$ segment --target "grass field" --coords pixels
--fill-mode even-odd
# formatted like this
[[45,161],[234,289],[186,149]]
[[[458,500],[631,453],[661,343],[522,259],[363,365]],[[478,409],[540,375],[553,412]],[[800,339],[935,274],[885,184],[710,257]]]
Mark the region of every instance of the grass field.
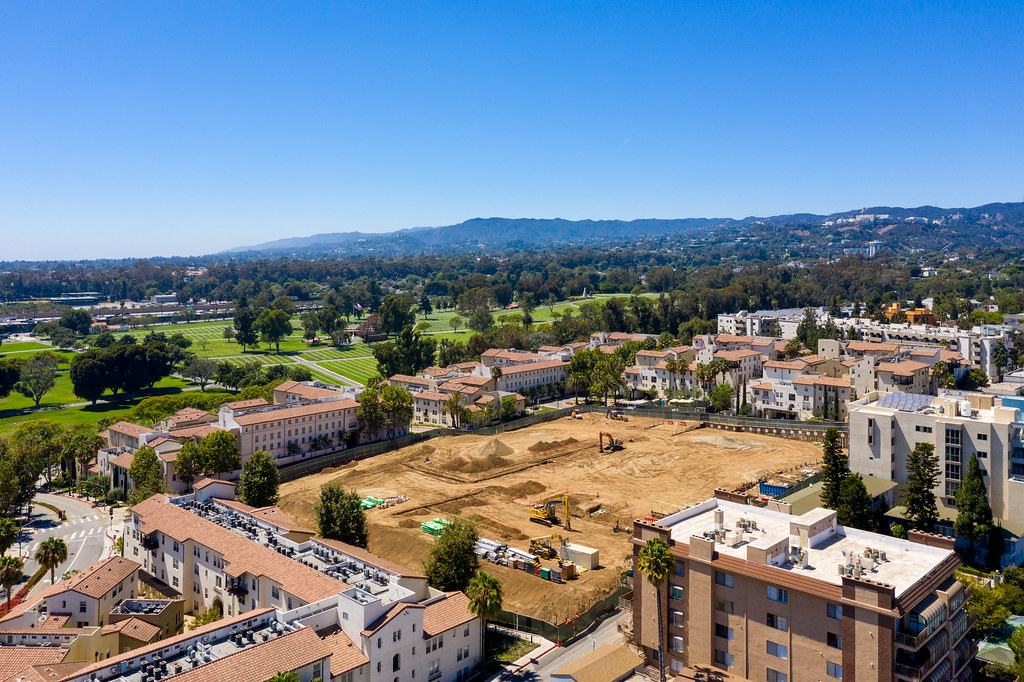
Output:
[[317,363],[319,366],[351,379],[360,383],[365,384],[371,378],[378,375],[378,367],[376,361],[372,358],[357,358],[341,361],[328,361]]
[[16,342],[12,343],[5,343],[0,346],[0,355],[5,353],[33,351],[54,350],[54,348],[46,344],[35,342]]

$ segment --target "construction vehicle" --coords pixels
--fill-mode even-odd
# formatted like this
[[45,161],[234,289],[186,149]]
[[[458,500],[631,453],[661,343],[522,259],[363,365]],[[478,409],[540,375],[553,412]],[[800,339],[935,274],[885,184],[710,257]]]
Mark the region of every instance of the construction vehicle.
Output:
[[583,415],[576,409],[574,409],[571,414],[565,417],[566,419],[573,420],[583,420]]
[[532,505],[530,512],[530,520],[534,522],[549,526],[560,522],[555,507],[561,505],[563,509],[565,521],[565,526],[566,530],[571,530],[569,501],[567,495],[563,497],[552,499],[545,502]]
[[606,419],[618,420],[621,421],[628,422],[628,418],[619,411],[617,410],[608,410],[606,413]]
[[546,536],[542,536],[530,539],[529,552],[545,559],[552,559],[558,556],[558,549],[552,545],[552,541],[557,541],[560,547],[566,543],[561,535],[553,534]]
[[[620,440],[613,437],[610,433],[604,432],[599,432],[599,452],[611,452],[617,450],[622,449],[622,444]],[[606,439],[608,443],[606,447],[605,443]]]

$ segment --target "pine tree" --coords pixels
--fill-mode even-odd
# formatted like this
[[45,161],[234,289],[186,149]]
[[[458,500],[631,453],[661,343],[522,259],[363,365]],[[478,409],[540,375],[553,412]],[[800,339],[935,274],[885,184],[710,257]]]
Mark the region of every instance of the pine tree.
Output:
[[839,441],[839,435],[836,428],[831,427],[826,430],[823,445],[823,451],[821,467],[822,487],[820,498],[822,506],[831,509],[837,509],[840,497],[840,487],[844,478],[850,475],[846,456],[842,453]]
[[836,508],[838,524],[866,530],[873,530],[872,507],[872,498],[868,492],[860,474],[855,473],[846,476],[841,482],[839,492],[839,501]]
[[992,512],[987,495],[985,484],[976,455],[972,454],[969,460],[966,473],[955,497],[955,505],[958,511],[954,524],[954,529],[957,535],[969,541],[973,552],[974,545],[986,538],[992,525]]
[[934,445],[927,443],[918,443],[907,459],[907,475],[906,484],[902,489],[906,518],[910,526],[918,530],[929,532],[934,530],[938,517],[936,498],[934,491],[938,481],[939,473],[938,459],[934,452]]

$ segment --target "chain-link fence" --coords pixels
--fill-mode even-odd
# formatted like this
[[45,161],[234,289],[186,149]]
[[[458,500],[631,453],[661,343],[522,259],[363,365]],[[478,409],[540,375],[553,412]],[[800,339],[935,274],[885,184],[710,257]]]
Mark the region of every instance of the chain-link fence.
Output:
[[601,617],[618,606],[620,597],[630,592],[630,587],[621,587],[611,594],[592,605],[587,611],[567,619],[564,623],[557,625],[539,619],[509,611],[504,611],[492,622],[520,631],[538,635],[553,642],[565,644],[582,635]]

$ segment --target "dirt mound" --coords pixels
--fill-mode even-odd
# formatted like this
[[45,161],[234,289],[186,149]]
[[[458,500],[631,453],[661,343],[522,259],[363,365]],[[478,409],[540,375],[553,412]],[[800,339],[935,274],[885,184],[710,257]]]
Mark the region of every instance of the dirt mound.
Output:
[[512,462],[500,456],[492,454],[481,458],[460,460],[451,464],[450,468],[456,472],[473,474],[486,472],[495,469],[509,466]]
[[503,488],[503,492],[512,498],[524,497],[538,494],[546,490],[548,487],[534,480],[529,480],[515,485]]
[[417,528],[421,526],[421,522],[415,519],[402,519],[398,524],[399,527],[404,528]]
[[733,450],[749,450],[755,448],[757,444],[747,439],[724,435],[703,435],[691,437],[691,442],[706,444],[721,448]]
[[413,452],[413,456],[417,458],[422,457],[428,457],[436,452],[436,448],[428,444],[424,444]]
[[576,438],[570,437],[563,440],[558,440],[549,442],[541,440],[535,443],[527,449],[531,452],[542,452],[562,447],[578,442]]
[[489,456],[506,457],[514,454],[515,450],[497,438],[492,438],[489,442],[482,447],[479,452],[480,455]]

